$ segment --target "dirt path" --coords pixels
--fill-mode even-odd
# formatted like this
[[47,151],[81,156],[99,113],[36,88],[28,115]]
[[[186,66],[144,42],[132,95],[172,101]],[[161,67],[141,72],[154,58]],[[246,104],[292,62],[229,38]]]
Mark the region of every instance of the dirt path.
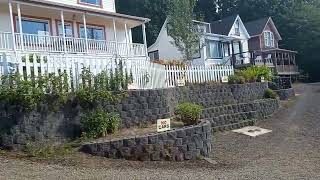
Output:
[[171,163],[169,162],[131,162],[119,160],[112,160],[86,156],[78,153],[76,158],[72,158],[50,164],[46,163],[33,162],[28,160],[22,160],[0,156],[0,179],[93,179],[199,179],[287,179],[320,179],[320,84],[314,84],[312,85],[300,85],[296,87],[296,92],[300,95],[294,100],[283,105],[284,107],[270,119],[258,123],[258,126],[273,130],[273,132],[256,138],[252,138],[230,132],[220,133],[215,135],[214,143],[214,153],[212,153],[212,158],[219,163],[215,166],[204,161],[196,162]]

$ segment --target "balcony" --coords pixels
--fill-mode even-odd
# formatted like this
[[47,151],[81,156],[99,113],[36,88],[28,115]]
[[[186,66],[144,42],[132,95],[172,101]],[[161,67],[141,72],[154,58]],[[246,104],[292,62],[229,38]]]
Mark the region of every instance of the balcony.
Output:
[[0,50],[14,50],[14,44],[17,51],[36,52],[62,53],[68,53],[75,54],[79,53],[90,54],[99,54],[112,55],[116,54],[125,57],[133,57],[146,56],[146,48],[144,44],[130,43],[118,43],[113,41],[99,40],[95,40],[80,38],[67,37],[65,38],[58,36],[39,35],[31,34],[23,34],[23,37],[21,39],[21,34],[17,33],[14,36],[15,41],[12,41],[13,37],[11,33],[5,32],[0,32]]

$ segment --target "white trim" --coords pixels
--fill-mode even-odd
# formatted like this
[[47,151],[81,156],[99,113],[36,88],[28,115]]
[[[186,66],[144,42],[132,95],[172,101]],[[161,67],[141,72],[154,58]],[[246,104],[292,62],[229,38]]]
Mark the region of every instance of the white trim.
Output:
[[[64,52],[66,52],[67,48],[66,42],[65,27],[64,14],[62,10],[61,12],[61,19],[62,29],[63,33],[62,31],[63,38],[64,48]],[[58,30],[59,32],[59,28],[58,26]]]
[[112,18],[123,19],[127,19],[135,21],[142,23],[145,23],[151,21],[149,18],[146,18],[128,15],[112,12],[107,11],[99,8],[95,9],[88,7],[81,7],[74,5],[70,5],[62,3],[49,1],[47,0],[29,0],[29,2],[25,2],[20,0],[16,0],[12,2],[18,2],[22,4],[38,7],[53,9],[58,10],[67,10],[68,12],[81,13],[85,13],[89,15],[97,16],[101,16],[105,18],[114,19]]
[[[85,34],[85,39],[86,47],[86,51],[88,54],[88,40],[87,35],[86,20],[86,15],[84,12],[83,17],[83,22]],[[79,32],[80,30],[79,35],[81,38],[81,31],[79,26]]]
[[238,14],[237,17],[236,17],[234,22],[232,26],[231,27],[230,32],[229,30],[228,36],[231,36],[232,34],[232,30],[237,20],[240,20],[241,25],[243,28],[245,32],[245,34],[249,40],[251,36],[249,34],[242,20]]
[[22,24],[21,9],[20,5],[21,4],[17,3],[17,7],[19,22],[20,39],[21,50],[24,51],[24,44],[23,35]]
[[12,3],[10,0],[8,3],[10,16],[11,26],[12,41],[13,43],[13,51],[17,52],[16,51],[16,46],[15,35],[14,28],[14,24],[16,21],[14,23],[13,12],[12,7]]
[[114,36],[114,40],[116,43],[116,48],[115,53],[118,54],[118,42],[117,35],[116,22],[114,18],[113,20],[113,24]]
[[[264,46],[270,48],[274,48],[275,46],[275,42],[274,33],[272,32],[273,31],[267,30],[263,32],[264,44]],[[269,43],[270,40],[270,44],[266,44],[268,43],[267,42]],[[270,38],[270,39],[267,38],[271,37]],[[268,36],[269,35],[271,36]]]
[[270,16],[266,24],[265,25],[265,26],[262,32],[263,33],[267,26],[269,22],[270,21],[272,25],[274,30],[278,36],[280,41],[281,39],[282,41],[282,38],[275,25],[271,17]]

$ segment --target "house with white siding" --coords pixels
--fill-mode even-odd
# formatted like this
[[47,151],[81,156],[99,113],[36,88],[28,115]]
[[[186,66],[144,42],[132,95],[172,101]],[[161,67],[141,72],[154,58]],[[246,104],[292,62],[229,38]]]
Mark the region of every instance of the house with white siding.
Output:
[[[235,64],[250,63],[250,54],[248,51],[248,40],[251,38],[245,27],[239,15],[235,15],[210,23],[197,21],[193,21],[195,25],[203,34],[200,40],[199,49],[199,53],[195,55],[192,64],[195,65],[207,66],[219,64]],[[148,48],[149,56],[151,60],[183,60],[183,54],[175,46],[173,42],[173,38],[168,35],[167,28],[167,20],[163,26],[161,30],[155,43]]]
[[[150,20],[146,18],[138,17],[117,13],[115,6],[115,0],[8,0],[0,0],[0,53],[13,53],[17,54],[22,53],[43,53],[55,55],[64,54],[70,54],[75,56],[88,57],[100,56],[107,57],[115,56],[115,55],[127,58],[147,58],[147,50],[145,26]],[[133,43],[132,38],[131,29],[139,26],[142,28],[144,44]]]

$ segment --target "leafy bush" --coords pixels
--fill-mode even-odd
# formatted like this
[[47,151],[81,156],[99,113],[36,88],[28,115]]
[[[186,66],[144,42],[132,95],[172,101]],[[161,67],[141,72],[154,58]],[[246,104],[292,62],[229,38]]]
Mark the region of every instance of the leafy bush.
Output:
[[81,123],[83,127],[85,135],[88,138],[97,138],[104,137],[109,133],[113,133],[117,131],[120,125],[121,120],[118,114],[108,113],[105,111],[101,109],[97,109],[96,111],[92,112],[81,118]]
[[200,116],[202,112],[203,108],[202,106],[190,103],[181,103],[183,104],[179,104],[176,108],[175,113],[177,120],[183,121],[182,122],[186,125],[191,125],[195,124],[200,120]]
[[246,83],[246,81],[244,77],[243,76],[235,75],[231,75],[227,78],[229,78],[229,84],[242,84]]
[[260,77],[264,77],[265,80],[270,81],[272,78],[272,73],[270,69],[266,66],[251,66],[253,67],[249,67],[244,70],[239,71],[239,72],[236,74],[245,78],[247,82],[256,82],[262,78]]
[[265,97],[268,98],[276,99],[278,96],[276,93],[277,92],[272,91],[274,90],[268,88],[265,92]]

